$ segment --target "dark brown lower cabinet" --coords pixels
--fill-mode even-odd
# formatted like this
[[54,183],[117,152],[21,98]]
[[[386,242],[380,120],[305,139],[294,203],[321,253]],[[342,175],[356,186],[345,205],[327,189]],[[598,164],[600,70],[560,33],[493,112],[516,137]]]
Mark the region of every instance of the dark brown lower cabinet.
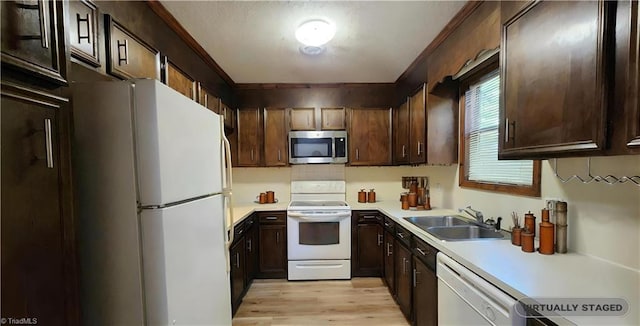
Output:
[[248,219],[244,226],[245,230],[245,259],[246,263],[245,280],[245,287],[249,287],[256,275],[258,271],[258,250],[259,242],[257,220],[255,215]]
[[72,201],[66,195],[70,172],[65,147],[65,135],[62,131],[66,121],[62,113],[66,105],[66,100],[51,95],[2,82],[0,111],[1,131],[1,220],[1,309],[4,324],[5,318],[37,318],[36,323],[46,325],[78,325],[76,293],[77,281],[74,242],[70,205]]
[[414,256],[413,295],[414,325],[421,326],[437,326],[437,278],[435,273],[420,260],[415,257]]
[[261,224],[259,227],[259,276],[263,278],[287,278],[287,250],[286,225]]
[[352,276],[357,277],[378,277],[383,275],[383,257],[384,231],[381,224],[382,216],[376,211],[354,211],[352,218]]
[[397,302],[402,312],[407,319],[411,321],[412,303],[412,255],[410,250],[402,244],[402,242],[396,240],[394,244],[396,257],[395,258],[395,276],[396,284]]
[[230,262],[231,268],[230,272],[231,290],[232,309],[232,313],[235,314],[242,300],[243,293],[245,289],[245,275],[246,271],[245,256],[245,237],[242,237],[233,244],[230,249]]
[[386,229],[384,237],[384,274],[384,279],[387,286],[392,296],[396,296],[395,286],[394,259],[394,241],[393,234]]

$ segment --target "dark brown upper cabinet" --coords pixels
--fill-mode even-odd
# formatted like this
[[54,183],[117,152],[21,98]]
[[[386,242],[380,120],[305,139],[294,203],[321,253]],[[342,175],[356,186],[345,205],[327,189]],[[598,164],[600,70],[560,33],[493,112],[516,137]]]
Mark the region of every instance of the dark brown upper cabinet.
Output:
[[426,123],[425,108],[426,102],[425,91],[426,85],[423,84],[418,91],[418,92],[411,96],[409,103],[410,124],[409,129],[409,146],[408,150],[409,156],[409,164],[419,164],[426,163]]
[[349,136],[349,165],[391,165],[391,109],[369,108],[354,108],[349,110],[349,126],[348,130]]
[[315,115],[315,108],[292,108],[290,111],[290,130],[316,130]]
[[100,67],[98,43],[98,9],[94,2],[89,0],[77,0],[75,1],[69,1],[69,31],[70,51],[72,57],[81,61],[94,67]]
[[220,106],[220,101],[217,97],[213,96],[210,92],[199,83],[197,84],[198,94],[198,102],[205,107],[214,112],[219,114],[221,113]]
[[67,85],[67,73],[65,53],[64,21],[63,17],[65,2],[61,1],[35,0],[27,0],[23,1],[0,1],[2,17],[1,58],[4,73],[4,67],[18,70],[54,86]]
[[261,165],[262,161],[262,129],[262,121],[261,110],[258,108],[237,109],[237,125],[236,132],[238,133],[237,148],[237,165],[247,167],[256,167]]
[[431,91],[427,96],[427,120],[427,147],[426,162],[430,165],[449,165],[457,163],[458,159],[458,85],[454,83],[449,84],[443,83]]
[[286,109],[282,108],[264,108],[264,160],[265,166],[284,166],[288,165],[288,143],[286,123]]
[[230,129],[228,130],[233,130],[235,127],[237,119],[236,116],[236,111],[232,109],[224,103],[220,101],[219,114],[220,114],[224,116],[224,122],[225,128]]
[[105,15],[105,23],[107,50],[107,72],[112,75],[123,79],[144,78],[148,78],[161,80],[160,67],[160,55],[158,50],[154,49],[117,22],[109,15]]
[[189,98],[193,100],[197,100],[197,89],[195,80],[178,67],[165,56],[162,64],[163,70],[163,82],[168,86]]
[[345,108],[320,108],[321,116],[321,130],[346,130],[345,117]]
[[628,123],[627,128],[627,146],[635,149],[640,150],[640,18],[640,7],[637,1],[629,1],[630,8],[629,15],[630,26],[629,63],[629,73],[627,89],[629,93],[627,94],[626,115]]
[[501,96],[499,135],[499,158],[548,158],[566,156],[592,155],[601,152],[605,145],[607,94],[610,53],[608,48],[613,20],[611,16],[615,3],[608,1],[535,1],[524,7],[511,17],[503,17],[501,49],[500,56]]
[[409,164],[409,152],[410,146],[409,141],[410,119],[409,104],[410,98],[406,98],[408,99],[398,107],[394,109],[393,129],[394,147],[394,160],[395,164]]

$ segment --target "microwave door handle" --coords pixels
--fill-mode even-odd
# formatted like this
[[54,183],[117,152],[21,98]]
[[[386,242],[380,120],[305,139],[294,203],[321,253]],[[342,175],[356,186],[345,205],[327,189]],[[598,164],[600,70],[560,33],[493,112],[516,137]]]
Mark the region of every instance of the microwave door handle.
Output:
[[336,158],[337,157],[336,154],[336,138],[334,137],[331,138],[332,154],[332,158]]

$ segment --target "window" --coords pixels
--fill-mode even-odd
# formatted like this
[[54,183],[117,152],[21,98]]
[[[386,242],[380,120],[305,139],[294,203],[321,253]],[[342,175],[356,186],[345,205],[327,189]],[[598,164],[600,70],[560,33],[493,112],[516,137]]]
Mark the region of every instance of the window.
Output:
[[461,138],[460,169],[460,186],[516,194],[534,196],[540,196],[540,162],[529,160],[498,160],[500,78],[498,70],[493,70],[488,73],[484,72],[471,77],[462,82],[461,97],[461,102],[463,106],[461,117],[461,125],[465,136]]

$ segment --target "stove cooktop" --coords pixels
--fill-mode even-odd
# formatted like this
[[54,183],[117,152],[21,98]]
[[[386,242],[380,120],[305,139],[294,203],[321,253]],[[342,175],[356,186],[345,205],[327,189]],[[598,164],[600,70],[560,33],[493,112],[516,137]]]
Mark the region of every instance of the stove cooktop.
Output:
[[318,200],[306,200],[302,201],[291,201],[288,207],[288,210],[297,210],[320,209],[325,209],[329,208],[336,209],[342,209],[349,210],[350,208],[346,202],[342,201]]

